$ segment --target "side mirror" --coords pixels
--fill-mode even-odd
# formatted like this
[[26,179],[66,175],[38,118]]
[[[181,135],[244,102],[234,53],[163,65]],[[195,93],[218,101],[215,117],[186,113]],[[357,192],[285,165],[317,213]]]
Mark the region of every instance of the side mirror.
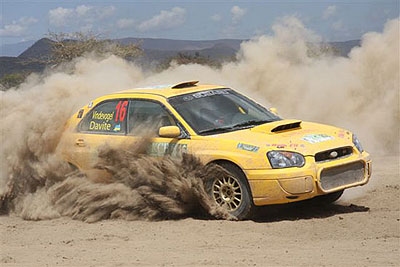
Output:
[[278,111],[277,108],[271,107],[273,108],[269,108],[269,111],[275,115],[278,115]]
[[181,135],[181,131],[180,131],[179,127],[175,126],[164,126],[159,129],[159,135],[160,137],[175,138],[179,137]]

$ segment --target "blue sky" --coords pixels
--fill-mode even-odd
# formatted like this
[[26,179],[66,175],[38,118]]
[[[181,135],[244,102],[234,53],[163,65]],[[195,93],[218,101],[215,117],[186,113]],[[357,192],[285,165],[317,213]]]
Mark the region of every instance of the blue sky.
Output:
[[399,17],[399,1],[349,1],[345,0],[337,1],[300,1],[296,0],[268,1],[157,1],[67,1],[55,0],[39,1],[1,0],[0,33],[1,43],[14,43],[26,40],[35,40],[44,36],[48,31],[61,32],[91,31],[107,38],[136,37],[143,37],[199,40],[229,38],[246,39],[259,34],[270,33],[272,24],[281,17],[293,15],[297,17],[309,28],[328,41],[338,41],[358,39],[367,31],[381,31],[387,20]]

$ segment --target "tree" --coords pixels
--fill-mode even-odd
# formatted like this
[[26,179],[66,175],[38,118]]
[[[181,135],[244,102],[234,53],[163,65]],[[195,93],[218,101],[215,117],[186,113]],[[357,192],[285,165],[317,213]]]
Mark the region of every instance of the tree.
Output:
[[87,53],[93,53],[99,56],[103,56],[112,54],[127,59],[132,59],[137,57],[143,53],[142,49],[138,45],[134,44],[123,45],[117,42],[107,39],[100,39],[99,36],[89,33],[76,32],[68,34],[64,33],[57,33],[51,32],[47,35],[52,41],[52,53],[50,61],[53,63],[58,63],[71,61],[75,58],[80,57]]
[[17,86],[23,82],[27,76],[27,73],[14,73],[10,74],[7,74],[3,76],[0,80],[0,90],[4,91],[12,87],[13,87]]
[[193,56],[192,54],[180,52],[178,53],[174,56],[167,59],[163,62],[160,63],[159,68],[161,70],[166,69],[171,66],[172,63],[179,65],[196,64],[209,66],[215,68],[220,68],[222,64],[218,61],[214,60],[209,57],[205,57],[200,54],[200,53],[196,51]]
[[307,54],[309,57],[316,58],[320,58],[320,57],[329,55],[332,56],[340,56],[340,50],[334,46],[330,44],[326,43],[321,43],[317,44],[313,43],[308,43],[307,46]]

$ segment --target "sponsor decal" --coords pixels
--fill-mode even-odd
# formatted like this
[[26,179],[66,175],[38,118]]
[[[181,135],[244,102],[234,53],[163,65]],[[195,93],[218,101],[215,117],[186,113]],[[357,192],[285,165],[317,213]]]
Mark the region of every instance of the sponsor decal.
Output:
[[271,147],[284,148],[288,145],[284,144],[280,144],[275,143],[271,144],[266,144],[267,147]]
[[89,125],[89,129],[91,130],[102,131],[110,131],[111,129],[112,124],[104,122],[100,122],[90,121]]
[[121,130],[121,125],[119,124],[117,125],[115,125],[113,131],[117,132]]
[[340,130],[337,135],[338,135],[339,138],[345,138],[345,134],[344,130]]
[[312,144],[318,143],[334,139],[334,137],[324,134],[310,134],[302,137],[301,139]]
[[98,112],[99,111],[94,111],[92,114],[92,119],[98,120],[102,120],[106,122],[108,122],[113,119],[114,115],[114,112],[108,113],[103,113],[102,111]]
[[162,142],[154,142],[156,143],[151,143],[151,144],[148,150],[148,154],[151,156],[157,156],[161,157],[162,156],[169,155],[173,157],[180,157],[183,153],[187,153],[187,144],[166,143]]
[[237,148],[240,149],[252,152],[257,152],[259,149],[259,147],[257,146],[241,143],[238,143]]
[[190,101],[194,99],[197,99],[210,96],[217,95],[225,95],[230,94],[229,90],[227,89],[223,89],[221,90],[212,90],[197,92],[190,95],[187,95],[183,97],[183,100],[186,101]]
[[126,117],[127,111],[128,101],[126,100],[124,101],[119,101],[116,106],[114,110],[102,110],[101,111],[102,107],[93,109],[92,112],[88,115],[89,123],[89,131],[104,132],[111,132],[120,133],[121,131],[125,131],[123,122],[124,122]]
[[[99,111],[94,111],[92,114],[92,119],[89,124],[89,130],[102,131],[111,131],[112,123],[111,125],[110,120],[112,120],[114,116],[114,112],[106,113],[101,112],[103,111],[97,112]],[[100,122],[95,121],[97,120],[100,120]]]

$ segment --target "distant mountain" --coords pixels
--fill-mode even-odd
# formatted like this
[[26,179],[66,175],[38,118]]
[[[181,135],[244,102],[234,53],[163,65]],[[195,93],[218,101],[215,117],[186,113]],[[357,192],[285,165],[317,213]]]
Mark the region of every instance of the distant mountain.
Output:
[[36,42],[18,56],[19,58],[34,59],[47,59],[50,57],[51,51],[51,45],[53,41],[47,38],[42,38]]
[[196,55],[207,58],[210,58],[216,61],[220,61],[229,60],[234,57],[238,50],[234,49],[231,47],[224,44],[217,44],[208,48],[192,50],[168,50],[144,49],[144,55],[141,61],[145,63],[157,62],[161,62],[168,59],[176,56],[180,53],[191,56],[195,56]]
[[239,50],[241,43],[245,40],[235,39],[230,39],[208,40],[178,40],[155,38],[133,38],[129,37],[129,38],[116,39],[114,40],[122,44],[138,44],[144,49],[167,51],[197,50],[209,48],[219,44],[222,44],[235,50]]
[[341,56],[347,57],[351,50],[352,49],[357,46],[361,46],[361,40],[348,40],[350,41],[336,42],[330,42],[329,44],[336,48],[340,51]]
[[[233,59],[240,48],[240,44],[246,40],[232,39],[208,40],[201,41],[189,40],[155,39],[154,38],[124,38],[113,40],[122,44],[138,44],[144,51],[144,55],[137,59],[137,62],[145,67],[147,66],[152,67],[165,62],[171,58],[175,57],[180,53],[190,56],[208,58],[217,62],[221,62]],[[45,67],[43,60],[48,59],[51,54],[51,40],[47,38],[42,38],[33,44],[24,51],[20,53],[18,57],[0,57],[0,78],[7,74],[18,72],[34,72],[43,70]],[[344,42],[332,42],[327,44],[336,48],[340,55],[346,57],[353,47],[360,45],[360,40],[351,40]],[[18,43],[15,49],[20,46]]]
[[7,44],[1,44],[0,47],[0,56],[13,57],[17,56],[19,55],[29,47],[37,41],[35,40],[29,40],[31,41],[19,42],[21,43]]

